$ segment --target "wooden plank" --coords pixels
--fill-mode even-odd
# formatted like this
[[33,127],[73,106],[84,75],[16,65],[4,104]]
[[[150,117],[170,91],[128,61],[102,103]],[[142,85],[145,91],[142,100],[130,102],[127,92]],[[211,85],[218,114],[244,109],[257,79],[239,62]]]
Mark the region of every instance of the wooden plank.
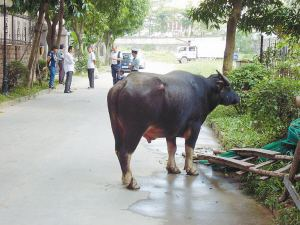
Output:
[[245,156],[255,156],[262,157],[270,159],[285,160],[293,160],[293,158],[292,156],[282,155],[278,152],[262,149],[248,148],[234,148],[236,149],[231,149],[231,150],[236,152],[238,155]]
[[[298,141],[297,145],[295,150],[294,157],[291,168],[289,174],[289,181],[294,181],[295,179],[296,174],[298,170],[300,161],[300,141]],[[288,197],[288,191],[286,187],[285,189],[279,200],[281,202],[285,201]]]
[[284,175],[284,179],[283,181],[286,188],[294,202],[298,209],[300,210],[300,199],[299,195],[296,191],[293,185],[289,179],[289,177],[287,174],[285,177]]
[[[281,168],[274,171],[274,172],[278,172],[279,173],[288,171],[291,167],[292,164],[287,164],[287,165]],[[265,180],[269,178],[269,176],[264,176],[260,177],[260,180]]]
[[280,177],[285,177],[283,176],[287,175],[287,173],[277,172],[271,171],[260,169],[258,169],[254,167],[250,167],[248,170],[248,171],[261,175],[269,176]]
[[261,168],[262,167],[273,163],[277,161],[275,160],[269,160],[267,161],[266,161],[256,165],[255,168]]
[[254,157],[250,157],[242,159],[240,160],[243,161],[248,161],[256,158],[255,155]]
[[[266,165],[267,165],[271,164],[277,161],[275,160],[269,160],[264,162],[263,162],[254,166],[254,168],[256,168],[257,169]],[[244,175],[242,174],[249,172],[247,171],[237,171],[236,174],[239,175]]]
[[230,150],[233,150],[231,151],[242,152],[247,152],[251,153],[251,152],[255,153],[259,153],[271,155],[276,155],[281,153],[269,150],[254,148],[235,148]]
[[242,169],[247,169],[252,166],[254,166],[254,164],[230,158],[221,157],[217,156],[209,155],[201,154],[203,155],[199,155],[198,154],[199,158],[208,160],[210,163],[214,163],[223,165],[235,168]]

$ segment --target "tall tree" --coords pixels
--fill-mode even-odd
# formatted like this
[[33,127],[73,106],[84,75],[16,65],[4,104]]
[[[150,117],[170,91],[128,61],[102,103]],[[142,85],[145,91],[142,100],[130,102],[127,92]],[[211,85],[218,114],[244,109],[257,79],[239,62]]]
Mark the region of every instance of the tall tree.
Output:
[[126,34],[130,34],[134,32],[142,26],[145,18],[148,13],[149,7],[149,0],[123,0],[123,2],[119,1],[119,8],[114,13],[110,13],[108,19],[107,28],[103,35],[106,48],[106,57],[105,62],[108,63],[108,58],[110,51],[112,45],[115,39],[118,37],[124,36]]
[[49,6],[54,0],[14,0],[13,2],[13,6],[12,11],[17,13],[21,13],[28,12],[30,16],[34,17],[38,16],[36,23],[34,27],[34,32],[32,42],[32,46],[30,56],[29,58],[27,68],[28,66],[29,73],[26,79],[27,81],[27,86],[30,87],[32,86],[35,73],[35,70],[38,56],[38,52],[40,43],[40,39],[42,30],[44,16],[46,11],[47,11]]
[[[226,74],[232,69],[233,53],[235,46],[235,34],[238,26],[243,31],[251,31],[254,29],[261,32],[273,32],[277,33],[280,29],[284,33],[300,33],[299,24],[299,12],[294,11],[294,9],[286,7],[281,0],[255,0],[257,1],[249,0],[205,0],[200,3],[198,8],[191,9],[190,16],[193,20],[204,22],[207,25],[219,29],[221,24],[227,23],[226,46],[224,54],[223,69],[223,73]],[[283,28],[288,28],[284,32]],[[298,23],[294,22],[298,21]]]
[[[48,48],[51,49],[55,45],[59,45],[60,43],[61,36],[63,27],[64,9],[64,0],[55,0],[57,1],[52,1],[52,3],[48,9],[45,13],[45,19],[47,23],[47,26],[48,30],[46,39],[47,39]],[[58,32],[57,29],[57,24],[58,26]]]

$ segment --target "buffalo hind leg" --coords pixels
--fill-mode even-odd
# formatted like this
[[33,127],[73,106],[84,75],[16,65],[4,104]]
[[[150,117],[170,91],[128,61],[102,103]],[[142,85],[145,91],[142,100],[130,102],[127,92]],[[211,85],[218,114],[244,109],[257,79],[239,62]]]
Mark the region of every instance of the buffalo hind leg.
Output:
[[185,165],[184,169],[186,170],[187,175],[190,175],[195,176],[199,175],[199,174],[196,167],[195,166],[193,162],[193,157],[194,149],[191,147],[187,145],[185,145],[185,151],[186,155],[185,160]]
[[117,153],[121,168],[122,172],[122,182],[128,189],[132,190],[136,190],[140,188],[132,174],[130,166],[131,156],[132,154],[126,152],[126,153],[122,151],[122,152]]
[[119,148],[116,152],[119,160],[122,172],[122,181],[124,185],[126,185],[127,188],[131,190],[136,190],[140,188],[132,174],[131,168],[130,165],[131,157],[137,146],[141,138],[141,136],[143,132],[137,129],[133,130],[134,129],[126,129],[127,131],[125,137],[121,138],[119,144]]
[[176,165],[175,158],[175,154],[177,149],[176,142],[176,138],[168,139],[167,137],[166,141],[167,139],[168,155],[168,159],[167,166],[166,168],[169,174],[177,174],[182,173]]

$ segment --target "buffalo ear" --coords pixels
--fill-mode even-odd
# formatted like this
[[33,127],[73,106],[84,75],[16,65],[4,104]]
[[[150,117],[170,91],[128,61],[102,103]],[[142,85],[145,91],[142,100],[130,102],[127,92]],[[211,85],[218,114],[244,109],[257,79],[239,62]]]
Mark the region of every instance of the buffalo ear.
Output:
[[224,81],[222,80],[218,80],[216,83],[217,88],[220,92],[222,90],[225,85],[224,86]]
[[231,85],[230,84],[230,82],[227,77],[222,74],[217,70],[216,70],[218,74],[220,79],[224,81],[224,85],[227,86]]

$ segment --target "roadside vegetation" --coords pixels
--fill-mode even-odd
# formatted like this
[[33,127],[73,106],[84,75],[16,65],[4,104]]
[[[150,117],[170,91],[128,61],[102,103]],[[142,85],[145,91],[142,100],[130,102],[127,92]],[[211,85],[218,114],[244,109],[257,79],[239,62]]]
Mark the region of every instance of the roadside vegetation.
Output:
[[0,104],[4,102],[5,102],[21,98],[26,96],[27,97],[36,95],[39,92],[45,89],[48,89],[48,83],[44,82],[41,84],[34,82],[32,88],[30,88],[23,86],[16,87],[13,91],[8,94],[10,95],[0,95]]
[[[295,105],[295,96],[300,95],[300,66],[298,62],[300,55],[300,50],[297,39],[289,38],[278,44],[276,48],[267,50],[273,54],[264,54],[264,63],[254,62],[232,71],[229,76],[233,87],[241,97],[241,104],[235,107],[219,107],[208,117],[208,123],[213,125],[215,129],[220,135],[220,140],[223,144],[225,149],[228,150],[233,147],[254,147],[259,148],[269,143],[286,137],[287,133],[287,129],[291,121],[299,117],[299,110]],[[275,216],[274,224],[291,224],[295,225],[300,224],[300,212],[291,202],[279,203],[278,198],[283,192],[283,183],[281,179],[277,178],[271,178],[265,181],[261,181],[258,176],[250,173],[242,178],[243,188],[245,192],[252,195],[266,206],[271,209]],[[291,50],[284,56],[280,55],[280,50],[283,45],[288,47]],[[266,169],[273,167],[283,167],[282,162],[281,165],[275,164],[266,167]],[[300,183],[296,183],[296,190],[300,193]]]
[[4,102],[10,101],[21,97],[28,96],[32,96],[43,90],[48,88],[48,84],[47,80],[48,74],[48,70],[46,66],[46,61],[42,60],[41,59],[38,63],[38,71],[37,76],[35,81],[33,81],[32,87],[28,87],[26,84],[26,76],[27,78],[29,72],[27,68],[22,62],[18,61],[13,61],[8,64],[8,86],[10,91],[8,95],[0,95],[0,104]]

